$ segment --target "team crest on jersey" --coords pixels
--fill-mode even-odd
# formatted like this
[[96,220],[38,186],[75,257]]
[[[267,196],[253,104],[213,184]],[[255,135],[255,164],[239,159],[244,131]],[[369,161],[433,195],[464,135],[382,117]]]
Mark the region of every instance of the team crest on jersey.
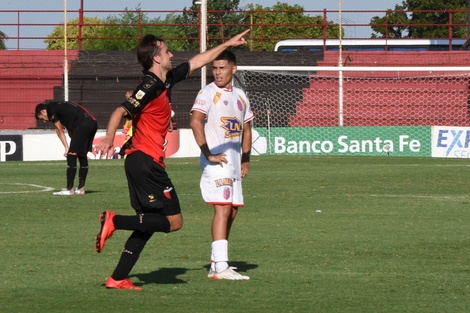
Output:
[[225,128],[225,138],[232,138],[241,136],[242,132],[242,125],[240,121],[235,117],[222,117],[221,120],[222,124],[220,125],[224,130]]
[[173,198],[171,196],[171,192],[173,189],[174,188],[170,187],[167,186],[164,191],[164,196],[169,199]]
[[226,201],[227,200],[230,198],[231,191],[230,188],[226,187],[225,189],[224,187],[223,196]]
[[243,111],[244,107],[244,106],[240,100],[237,100],[237,106],[240,111]]
[[139,90],[136,94],[136,96],[135,94],[136,99],[140,100],[145,96],[145,92],[143,90]]

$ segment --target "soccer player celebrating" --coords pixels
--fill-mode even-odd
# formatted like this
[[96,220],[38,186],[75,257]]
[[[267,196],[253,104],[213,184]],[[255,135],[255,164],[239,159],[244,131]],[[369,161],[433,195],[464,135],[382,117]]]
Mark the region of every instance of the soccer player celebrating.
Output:
[[195,139],[201,150],[200,162],[202,170],[202,176],[200,182],[200,187],[204,201],[214,206],[214,213],[212,223],[212,241],[211,264],[208,277],[216,279],[241,280],[246,280],[250,278],[236,272],[234,267],[230,267],[228,263],[228,237],[239,208],[244,205],[241,180],[248,174],[250,153],[252,144],[251,125],[254,116],[245,93],[232,85],[233,77],[237,70],[235,55],[230,51],[223,51],[212,63],[212,72],[215,80],[201,90],[194,102],[190,124],[194,134]]
[[96,147],[101,156],[112,154],[114,136],[123,117],[131,117],[134,131],[129,147],[126,152],[125,167],[129,190],[131,204],[137,214],[130,216],[117,215],[109,210],[101,213],[101,228],[96,238],[96,252],[102,252],[106,240],[117,230],[128,230],[132,232],[125,244],[121,257],[114,271],[105,284],[106,288],[142,290],[142,288],[134,285],[128,276],[146,244],[155,232],[171,232],[179,230],[184,225],[177,193],[165,169],[165,137],[168,132],[172,109],[169,98],[170,89],[177,83],[186,78],[194,71],[213,61],[226,48],[243,45],[247,41],[242,37],[250,30],[246,30],[223,43],[192,58],[188,61],[173,68],[171,61],[173,56],[164,42],[153,35],[145,35],[137,45],[137,58],[143,69],[143,77],[130,99],[114,110],[109,120],[105,137]]
[[[67,161],[66,180],[66,187],[60,191],[52,193],[54,195],[84,195],[85,191],[84,187],[88,173],[88,162],[87,153],[92,151],[92,143],[98,127],[95,117],[85,108],[77,103],[71,102],[44,101],[36,106],[35,111],[36,118],[46,122],[50,121],[54,124],[57,134],[65,149],[64,155]],[[77,170],[77,158],[80,165],[78,187],[74,189],[74,182]],[[67,129],[68,134],[71,139],[69,145],[65,136],[64,127]]]

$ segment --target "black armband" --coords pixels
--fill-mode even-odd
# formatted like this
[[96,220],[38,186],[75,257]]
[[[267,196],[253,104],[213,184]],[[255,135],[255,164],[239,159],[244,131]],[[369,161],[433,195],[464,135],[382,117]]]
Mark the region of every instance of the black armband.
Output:
[[245,163],[250,161],[250,152],[244,152],[243,154],[242,152],[241,163]]
[[207,143],[200,146],[200,148],[202,153],[206,158],[208,161],[208,158],[212,155],[209,148],[208,147]]

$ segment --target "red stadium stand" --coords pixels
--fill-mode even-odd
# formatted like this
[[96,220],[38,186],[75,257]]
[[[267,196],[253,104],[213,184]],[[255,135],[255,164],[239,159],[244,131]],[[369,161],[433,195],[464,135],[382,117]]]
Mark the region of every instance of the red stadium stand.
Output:
[[[418,126],[422,125],[449,126],[470,126],[468,106],[469,100],[469,78],[468,73],[451,72],[445,73],[413,72],[374,72],[368,71],[350,72],[344,71],[343,94],[343,126]],[[338,126],[339,119],[338,112],[339,101],[338,72],[318,72],[316,76],[311,77],[310,88],[304,89],[302,101],[297,103],[295,114],[289,117],[289,126],[296,127],[321,126]],[[470,55],[469,51],[455,52],[433,52],[410,53],[398,52],[393,53],[377,52],[370,53],[346,52],[343,59],[348,61],[346,66],[456,66],[464,64],[470,64]],[[318,66],[335,66],[338,61],[338,52],[327,52],[323,61],[319,62]]]
[[[60,50],[40,50],[22,51],[0,50],[0,58],[2,61],[0,64],[0,129],[27,129],[36,127],[36,120],[34,116],[34,109],[37,103],[41,102],[47,99],[53,99],[54,89],[55,86],[62,86],[64,55],[64,51]],[[78,58],[78,51],[68,51],[69,61]]]

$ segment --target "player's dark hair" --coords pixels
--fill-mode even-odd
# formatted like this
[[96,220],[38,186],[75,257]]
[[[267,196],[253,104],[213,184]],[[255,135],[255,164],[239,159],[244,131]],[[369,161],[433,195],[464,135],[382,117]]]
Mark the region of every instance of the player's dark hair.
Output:
[[37,118],[41,113],[41,111],[46,109],[47,110],[46,102],[42,102],[42,103],[37,104],[35,110],[35,117]]
[[161,43],[163,43],[163,40],[153,35],[149,34],[143,37],[139,42],[137,46],[136,52],[138,61],[142,66],[144,70],[148,70],[152,67],[153,63],[153,57],[160,54]]
[[236,57],[234,53],[228,50],[224,50],[223,52],[218,55],[215,59],[216,60],[227,60],[228,62],[233,64],[236,65]]

